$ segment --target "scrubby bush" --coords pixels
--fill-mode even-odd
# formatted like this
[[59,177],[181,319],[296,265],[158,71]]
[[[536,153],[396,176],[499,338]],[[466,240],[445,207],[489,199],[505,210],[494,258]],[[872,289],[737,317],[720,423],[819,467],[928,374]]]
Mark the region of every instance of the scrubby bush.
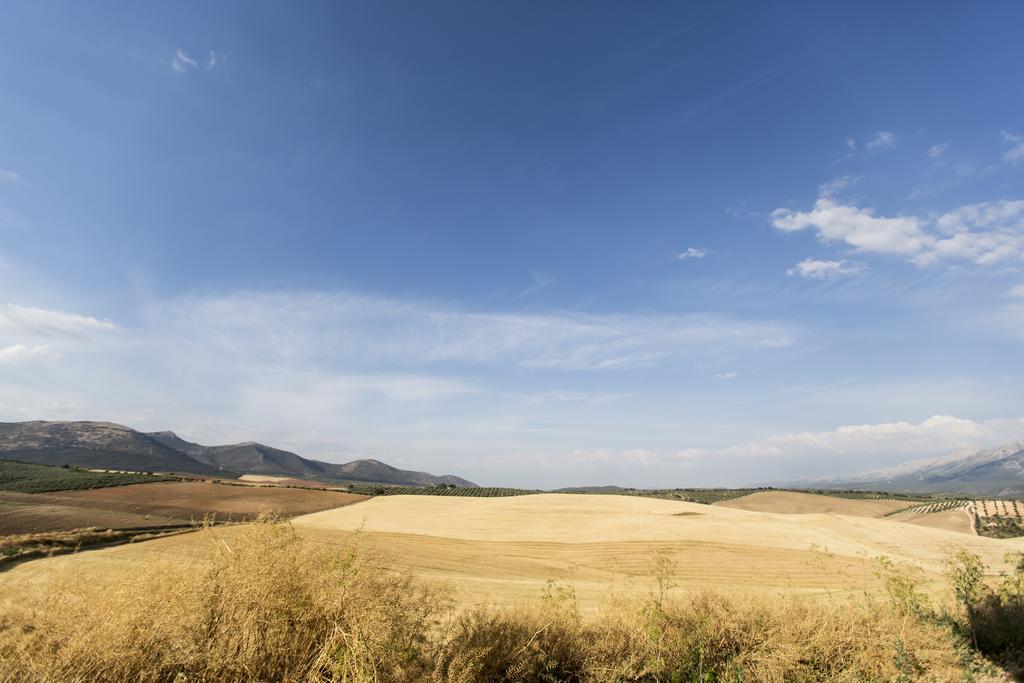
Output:
[[1012,553],[1005,558],[1013,567],[1010,573],[1003,573],[996,586],[985,582],[984,567],[979,557],[962,550],[947,563],[947,576],[957,601],[963,613],[963,618],[956,622],[964,636],[969,638],[979,651],[1000,661],[1010,667],[1024,666],[1024,553]]

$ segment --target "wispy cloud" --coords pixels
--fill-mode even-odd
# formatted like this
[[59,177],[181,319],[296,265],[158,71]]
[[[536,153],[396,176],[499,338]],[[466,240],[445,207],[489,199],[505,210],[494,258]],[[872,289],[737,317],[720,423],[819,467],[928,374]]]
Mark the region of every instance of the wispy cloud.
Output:
[[663,460],[658,453],[649,450],[637,448],[616,449],[610,448],[575,448],[577,449],[553,451],[543,450],[531,452],[515,452],[489,458],[492,464],[498,464],[515,467],[517,469],[532,468],[554,471],[570,471],[576,473],[581,471],[610,470],[626,467],[647,467],[658,463]]
[[931,146],[928,150],[928,156],[930,160],[937,161],[942,157],[949,146],[949,142],[942,142]]
[[714,374],[714,378],[719,379],[725,380],[729,380],[734,379],[738,377],[738,373],[733,371]]
[[115,330],[115,325],[108,320],[103,320],[92,317],[58,311],[12,304],[0,305],[0,333],[11,335],[29,335],[43,337],[80,337],[91,333]]
[[50,354],[50,347],[47,345],[37,345],[15,344],[10,346],[0,347],[0,364],[12,364],[24,362],[43,356]]
[[944,258],[959,258],[969,260],[980,265],[990,265],[1024,257],[1024,201],[997,201],[964,206],[941,215],[935,223],[939,233],[931,249],[915,259],[918,263],[926,265]]
[[895,144],[895,134],[887,131],[878,131],[865,141],[864,148],[869,151],[879,151],[885,149],[892,148]]
[[718,449],[684,449],[677,454],[682,460],[716,456],[793,458],[798,457],[872,456],[883,452],[906,457],[923,456],[950,452],[958,449],[991,447],[1024,438],[1024,418],[977,421],[946,415],[935,415],[919,423],[899,422],[842,426],[832,431],[791,433],[775,435]]
[[1024,299],[1024,283],[1022,283],[1010,288],[1007,292],[1008,297],[1020,299]]
[[820,185],[818,192],[820,197],[832,198],[849,187],[859,182],[860,176],[853,176],[847,175],[836,178]]
[[280,359],[325,358],[369,362],[393,362],[421,364],[498,365],[569,370],[607,370],[654,366],[732,349],[754,350],[792,345],[797,332],[790,326],[772,322],[737,320],[715,315],[589,314],[568,312],[532,313],[473,312],[410,301],[370,297],[342,292],[248,292],[219,297],[178,299],[161,304],[149,314],[164,327],[186,336],[194,335],[239,352]]
[[18,184],[23,182],[22,176],[18,173],[11,170],[0,168],[0,184]]
[[694,247],[690,247],[685,250],[677,254],[676,258],[681,261],[692,259],[702,259],[707,255],[707,251],[704,249]]
[[1024,160],[1024,135],[1011,133],[1004,130],[1001,134],[1002,140],[1009,148],[1004,152],[1003,159],[1008,162],[1014,164]]
[[787,275],[796,276],[820,280],[859,274],[867,268],[864,264],[845,261],[805,259],[786,271]]
[[517,295],[519,297],[524,297],[532,295],[548,287],[554,283],[554,279],[549,274],[530,268],[529,273],[532,283],[520,291]]
[[226,61],[226,55],[220,52],[213,50],[209,50],[205,58],[200,59],[192,57],[184,50],[180,48],[176,50],[174,57],[171,59],[171,66],[173,70],[181,73],[202,69],[209,70]]
[[196,60],[191,57],[183,50],[178,48],[171,62],[171,66],[175,71],[182,72],[198,68],[198,64]]

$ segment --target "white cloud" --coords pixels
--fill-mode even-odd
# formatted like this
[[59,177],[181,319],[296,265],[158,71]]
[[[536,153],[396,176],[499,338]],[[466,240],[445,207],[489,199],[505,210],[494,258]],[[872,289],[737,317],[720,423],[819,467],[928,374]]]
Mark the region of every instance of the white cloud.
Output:
[[648,465],[656,461],[658,458],[657,454],[643,449],[628,449],[620,453],[619,459],[627,463],[631,463],[643,465]]
[[794,342],[795,332],[789,325],[738,320],[709,315],[621,314],[471,312],[416,302],[362,296],[343,292],[245,292],[221,297],[179,299],[163,303],[149,312],[152,324],[172,336],[203,339],[206,345],[265,360],[303,362],[316,359],[334,362],[483,365],[571,370],[602,370],[654,366],[732,349],[752,350],[788,346]]
[[730,372],[724,372],[715,374],[714,377],[718,379],[729,380],[734,379],[738,377],[738,372],[728,371]]
[[[547,452],[555,472],[574,449],[592,443],[610,447],[608,468],[653,461],[644,443],[620,443],[613,426],[620,416],[627,431],[637,409],[620,386],[630,375],[609,372],[655,366],[687,376],[696,363],[727,354],[736,357],[794,343],[795,326],[732,319],[720,316],[612,313],[468,311],[458,306],[340,292],[278,291],[192,296],[149,304],[120,325],[94,317],[25,306],[0,305],[0,345],[49,346],[57,362],[32,361],[31,373],[0,372],[0,419],[108,419],[144,429],[176,428],[202,442],[217,443],[254,439],[332,461],[371,456],[421,469],[478,473],[483,453]],[[30,352],[20,347],[4,353],[22,362]]]
[[949,146],[949,142],[943,142],[931,146],[928,151],[929,158],[933,160],[937,160],[941,158]]
[[[963,206],[934,218],[927,219],[911,215],[888,217],[876,216],[872,210],[838,202],[826,194],[833,191],[830,183],[819,188],[820,195],[811,211],[802,212],[780,207],[771,213],[771,222],[775,228],[787,232],[814,229],[822,242],[842,241],[859,251],[903,255],[922,267],[945,259],[956,258],[987,266],[1008,260],[1024,258],[1024,201],[1004,200]],[[793,274],[803,274],[799,266]]]
[[1008,162],[1015,164],[1024,160],[1024,135],[1014,134],[1007,131],[1002,131],[1002,141],[1010,147],[1004,154],[1003,159]]
[[707,250],[693,247],[690,247],[683,251],[677,254],[676,258],[681,261],[684,261],[690,259],[702,259],[706,256]]
[[198,65],[197,61],[191,57],[183,50],[179,48],[172,60],[171,65],[174,70],[180,72],[184,72],[191,69],[197,69]]
[[936,227],[941,235],[933,244],[930,249],[914,260],[926,265],[942,258],[962,258],[980,265],[991,265],[1002,261],[1024,257],[1024,201],[999,201],[964,206],[940,216],[936,221]]
[[539,464],[550,466],[609,464],[629,464],[647,466],[659,460],[657,454],[647,450],[637,449],[614,450],[603,448],[598,449],[575,449],[565,456],[555,455],[535,454],[533,460]]
[[865,142],[864,146],[867,151],[876,151],[893,147],[895,143],[895,136],[892,132],[884,131],[878,131]]
[[966,205],[955,210],[944,214],[937,220],[936,225],[943,234],[952,235],[969,230],[982,228],[987,229],[1020,228],[1024,227],[1024,200],[1020,201],[999,201]]
[[[310,431],[328,429],[346,415],[351,415],[363,406],[372,406],[381,417],[415,403],[433,403],[456,399],[478,392],[471,383],[455,378],[409,373],[365,374],[282,368],[247,368],[240,365],[232,369],[227,381],[234,394],[231,410],[239,415],[241,422],[302,428]],[[400,425],[393,425],[394,430],[400,430]]]
[[787,270],[786,274],[792,276],[798,276],[815,279],[826,279],[838,277],[855,275],[864,271],[867,267],[862,264],[842,260],[838,261],[832,260],[817,260],[808,258],[798,263],[794,267]]
[[771,217],[773,226],[783,231],[790,232],[814,228],[823,242],[841,240],[863,251],[911,255],[921,252],[932,240],[924,233],[921,219],[911,216],[889,217],[876,217],[871,210],[837,203],[827,197],[821,197],[816,201],[813,211],[799,212],[781,208],[772,212]]
[[50,348],[46,345],[35,345],[31,346],[23,344],[15,344],[4,347],[0,347],[0,364],[12,364],[27,361],[50,353]]
[[1017,298],[1024,299],[1024,284],[1018,284],[1008,290],[1007,295],[1012,298]]
[[992,447],[1024,438],[1024,418],[975,421],[944,415],[935,415],[919,423],[899,422],[842,426],[832,431],[779,434],[719,449],[686,449],[679,452],[676,457],[687,459],[722,456],[773,457],[787,458],[797,457],[874,456],[881,453],[903,456],[916,456],[950,452],[958,449]]
[[14,171],[0,168],[0,184],[17,184],[23,182],[22,176],[18,173]]
[[852,152],[856,151],[857,147],[856,141],[852,138],[847,137],[845,141],[846,148]]
[[79,337],[98,332],[112,331],[117,328],[112,322],[87,316],[12,304],[0,305],[0,332],[16,335],[29,335],[41,337]]
[[194,58],[182,49],[178,48],[171,62],[172,69],[178,72],[184,72],[198,70],[202,68],[206,70],[211,70],[219,64],[223,63],[228,60],[225,54],[214,50],[209,50],[205,58]]

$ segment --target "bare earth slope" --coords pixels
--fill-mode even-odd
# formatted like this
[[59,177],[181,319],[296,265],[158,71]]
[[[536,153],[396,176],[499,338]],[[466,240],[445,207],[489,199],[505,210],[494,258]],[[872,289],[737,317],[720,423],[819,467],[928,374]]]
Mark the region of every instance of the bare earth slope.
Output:
[[849,499],[825,495],[784,491],[765,491],[715,503],[714,505],[731,508],[752,511],[791,514],[837,514],[867,517],[882,517],[887,514],[913,506],[913,502],[886,500]]
[[31,494],[0,493],[0,534],[10,534],[68,530],[86,527],[125,528],[197,521],[209,516],[222,520],[248,520],[260,514],[298,515],[345,505],[364,500],[365,496],[340,492],[268,487],[219,485],[207,482],[167,482],[84,490]]

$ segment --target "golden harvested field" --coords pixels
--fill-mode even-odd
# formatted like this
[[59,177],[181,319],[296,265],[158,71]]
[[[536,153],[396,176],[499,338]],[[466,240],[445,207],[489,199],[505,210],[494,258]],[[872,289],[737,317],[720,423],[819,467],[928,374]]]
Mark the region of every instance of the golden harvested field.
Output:
[[349,531],[362,528],[369,539],[395,555],[397,564],[427,578],[451,583],[463,602],[506,604],[537,595],[548,579],[571,579],[584,604],[593,605],[610,591],[648,590],[653,559],[662,557],[674,564],[675,581],[680,589],[713,588],[735,592],[854,592],[875,586],[874,559],[881,554],[919,567],[938,584],[947,556],[959,547],[980,554],[991,568],[1002,568],[1005,553],[1024,549],[1024,540],[996,540],[880,519],[830,514],[778,514],[634,497],[542,494],[529,496],[484,499],[395,496],[373,499],[357,506],[298,517],[294,523],[304,533],[329,542]]
[[763,491],[713,504],[719,506],[751,511],[790,514],[836,514],[869,517],[882,517],[890,513],[916,505],[913,501],[849,499],[839,497],[790,491]]
[[[300,534],[327,544],[341,543],[351,532],[362,529],[366,542],[382,549],[391,559],[389,565],[450,586],[463,606],[483,604],[505,605],[536,598],[550,579],[572,582],[584,610],[595,610],[608,595],[649,592],[653,567],[659,560],[672,566],[674,591],[712,588],[732,593],[851,594],[878,587],[874,558],[885,554],[898,563],[917,566],[937,589],[946,558],[959,547],[981,555],[992,572],[1002,569],[1005,554],[1024,550],[1024,539],[992,539],[883,519],[829,514],[778,514],[637,497],[542,494],[505,498],[469,498],[418,496],[387,496],[299,517],[292,521]],[[47,581],[68,571],[97,580],[161,563],[203,562],[210,550],[196,534],[187,535],[29,562],[0,574],[0,593],[44,588]],[[217,531],[228,545],[237,530],[226,528]]]
[[126,528],[186,522],[213,516],[219,520],[242,520],[268,513],[292,516],[341,506],[364,500],[365,496],[329,491],[225,485],[208,482],[167,482],[48,493],[24,494],[0,492],[0,534],[10,534],[68,530],[85,527]]
[[967,507],[961,507],[933,513],[922,513],[914,511],[902,512],[891,516],[887,519],[916,525],[975,535],[974,520]]
[[246,474],[239,477],[239,481],[246,483],[263,484],[274,484],[291,486],[326,487],[324,483],[290,477],[270,475],[258,475]]

